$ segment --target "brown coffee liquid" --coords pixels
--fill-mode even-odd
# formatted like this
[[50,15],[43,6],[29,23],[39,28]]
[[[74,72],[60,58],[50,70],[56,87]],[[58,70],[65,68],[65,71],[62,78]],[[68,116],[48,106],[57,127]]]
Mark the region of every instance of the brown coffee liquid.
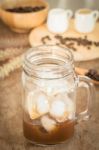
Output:
[[32,123],[27,121],[23,121],[23,126],[24,136],[29,140],[34,143],[39,144],[55,144],[63,142],[68,139],[72,136],[73,136],[74,132],[74,128],[75,122],[73,121],[67,120],[69,121],[61,122],[63,123],[58,123],[55,129],[55,130],[48,132],[42,127],[43,126],[39,124],[39,125],[32,124]]

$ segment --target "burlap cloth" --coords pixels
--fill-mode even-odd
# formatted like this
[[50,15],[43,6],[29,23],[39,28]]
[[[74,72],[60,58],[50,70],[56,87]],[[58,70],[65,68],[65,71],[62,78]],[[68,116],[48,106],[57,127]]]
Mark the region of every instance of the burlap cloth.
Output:
[[25,47],[29,46],[28,37],[28,33],[26,34],[22,34],[16,33],[12,31],[4,24],[0,21],[0,49],[4,48],[13,47],[13,48],[16,47],[14,48],[19,47]]
[[22,57],[26,50],[28,50],[30,46],[29,47],[28,35],[29,33],[24,34],[22,33],[23,34],[16,33],[12,31],[5,25],[0,21],[0,78],[3,78],[7,76],[13,71],[21,66],[22,58]]

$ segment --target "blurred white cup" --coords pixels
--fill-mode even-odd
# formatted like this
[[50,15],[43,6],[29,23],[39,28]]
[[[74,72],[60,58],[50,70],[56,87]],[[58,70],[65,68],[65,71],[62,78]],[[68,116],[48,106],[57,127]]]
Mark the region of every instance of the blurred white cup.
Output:
[[72,17],[73,13],[71,10],[66,10],[59,8],[55,8],[51,10],[50,9],[48,16],[47,22],[47,26],[49,31],[55,33],[61,33],[65,32],[68,28],[69,26],[69,19]]
[[99,12],[96,10],[93,11],[89,9],[83,8],[84,9],[80,9],[76,11],[75,16],[75,27],[78,32],[84,33],[88,33],[93,31],[95,27],[95,24],[99,16]]

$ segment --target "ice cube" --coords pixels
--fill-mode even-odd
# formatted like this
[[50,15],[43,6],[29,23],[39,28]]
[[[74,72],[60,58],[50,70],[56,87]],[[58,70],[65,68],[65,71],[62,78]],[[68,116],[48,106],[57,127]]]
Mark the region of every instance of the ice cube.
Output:
[[[57,99],[64,101],[64,102],[66,106],[66,110],[68,114],[68,119],[74,119],[75,115],[75,102],[74,98],[73,100],[68,96],[68,93],[61,93],[63,94],[59,94],[56,96],[56,100]],[[74,99],[74,102],[73,101]]]
[[36,92],[29,92],[26,100],[26,107],[28,112],[31,119],[35,119],[41,116],[40,115],[40,114],[37,113],[36,108]]
[[56,127],[56,121],[51,118],[47,115],[43,116],[41,118],[41,123],[44,129],[48,132],[53,131]]
[[63,102],[59,100],[56,100],[52,102],[51,107],[50,113],[52,116],[61,117],[64,113],[66,108],[64,102]]
[[38,93],[39,95],[38,94],[36,104],[37,108],[37,112],[41,115],[45,114],[49,112],[49,103],[48,98],[45,94],[41,93]]
[[48,99],[46,95],[40,91],[36,91],[34,92],[29,92],[27,99],[26,107],[27,107],[29,114],[31,119],[35,119],[41,116],[42,115],[47,113],[48,111],[49,113],[49,104]]
[[52,104],[51,103],[50,115],[55,118],[58,122],[62,122],[68,119],[74,119],[75,115],[75,102],[74,102],[69,98],[68,93],[59,93],[61,94],[56,94],[58,95],[54,96]]
[[58,122],[62,122],[66,120],[68,116],[68,112],[66,110],[66,106],[64,102],[65,101],[60,100],[56,99],[58,100],[54,100],[51,105],[50,114],[53,118],[55,118]]

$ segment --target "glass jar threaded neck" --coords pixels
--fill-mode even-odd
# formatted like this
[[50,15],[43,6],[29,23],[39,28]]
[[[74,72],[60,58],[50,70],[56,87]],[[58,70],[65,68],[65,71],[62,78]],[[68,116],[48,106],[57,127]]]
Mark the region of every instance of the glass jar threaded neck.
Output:
[[42,45],[44,46],[40,46],[32,48],[25,54],[23,68],[26,74],[30,75],[28,76],[33,76],[38,78],[49,79],[61,78],[70,75],[72,72],[73,74],[73,67],[74,69],[73,62],[73,57],[71,51],[65,48],[59,46],[47,45]]

